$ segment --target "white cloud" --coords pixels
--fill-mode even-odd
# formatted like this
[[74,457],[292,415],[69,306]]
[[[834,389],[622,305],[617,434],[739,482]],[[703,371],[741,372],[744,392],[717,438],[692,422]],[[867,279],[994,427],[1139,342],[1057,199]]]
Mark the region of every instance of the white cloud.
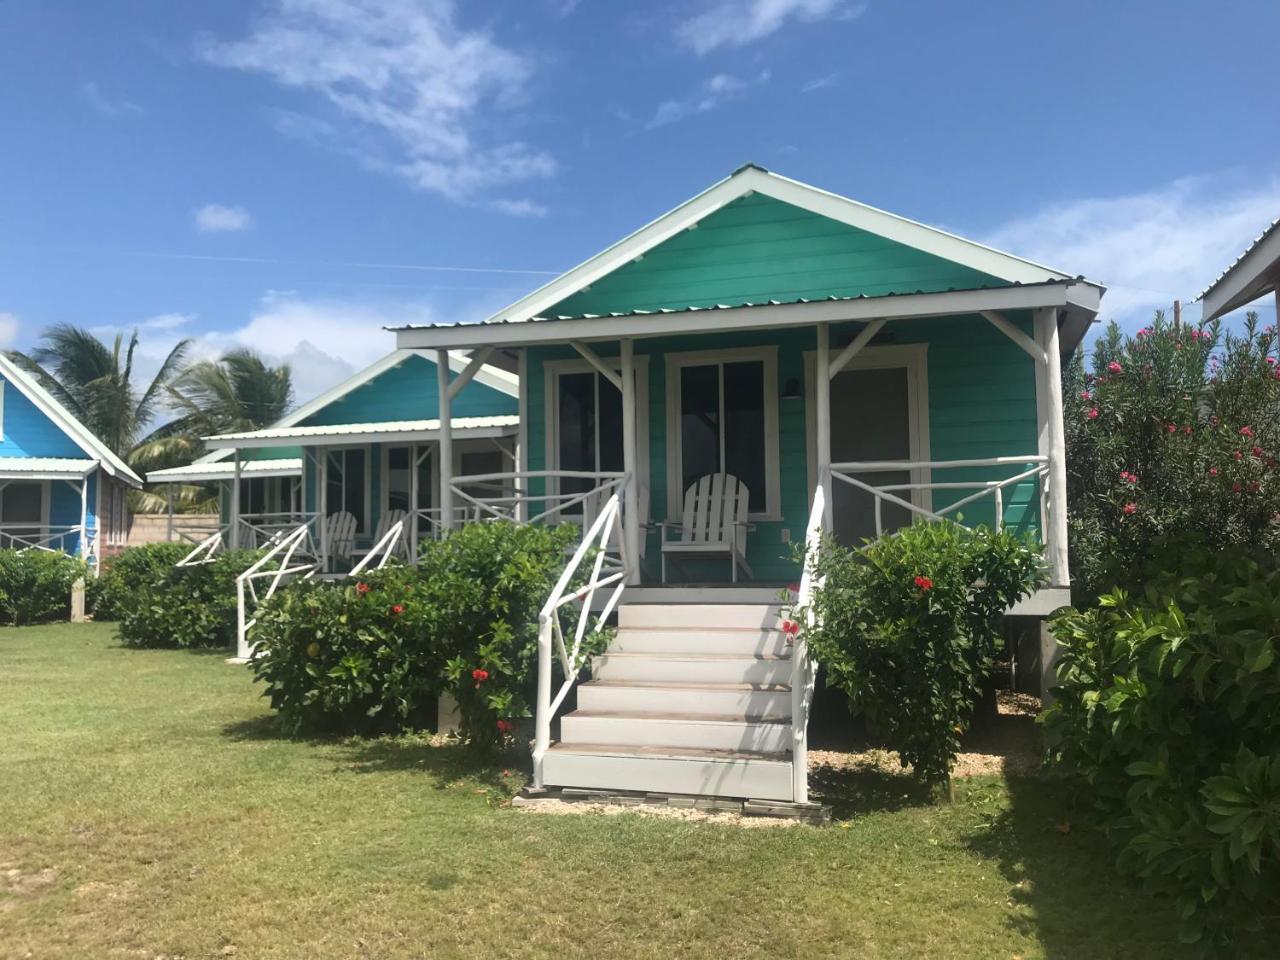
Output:
[[102,115],[111,117],[129,114],[140,115],[145,112],[141,106],[126,99],[111,98],[102,92],[96,83],[91,81],[84,83],[81,87],[81,93],[92,108]]
[[1238,189],[1224,189],[1220,178],[1196,177],[1181,179],[1143,193],[1076,200],[1054,204],[1028,216],[1008,222],[983,238],[986,243],[1063,271],[1078,273],[1109,286],[1103,301],[1102,317],[1134,325],[1147,321],[1154,309],[1170,309],[1174,298],[1189,304],[1280,213],[1280,181]]
[[823,76],[812,79],[801,86],[800,93],[809,93],[828,88],[833,86],[837,83],[838,75],[834,72]]
[[458,27],[454,0],[275,0],[274,12],[258,19],[248,37],[232,42],[206,41],[198,51],[206,61],[224,67],[266,74],[284,87],[320,93],[333,108],[340,125],[291,113],[277,125],[356,156],[370,168],[399,175],[415,187],[463,202],[479,202],[493,188],[550,176],[557,167],[552,156],[519,140],[489,134],[502,112],[524,99],[533,68],[526,57],[499,44],[486,32]]
[[196,227],[201,232],[233,232],[245,230],[250,226],[252,221],[248,212],[242,206],[231,206],[215,203],[209,203],[193,210]]
[[[691,95],[682,99],[664,101],[658,107],[653,117],[646,125],[647,130],[674,123],[688,116],[713,110],[727,102],[740,97],[752,86],[753,82],[726,74],[717,74],[708,79]],[[764,83],[769,80],[770,74],[766,69],[753,83]]]
[[0,349],[7,349],[12,347],[17,338],[20,322],[16,314],[9,312],[0,311]]
[[783,27],[790,20],[805,23],[834,19],[854,19],[865,11],[867,3],[848,0],[719,0],[706,10],[680,23],[676,28],[676,37],[681,44],[701,55],[724,46],[742,46],[769,36]]

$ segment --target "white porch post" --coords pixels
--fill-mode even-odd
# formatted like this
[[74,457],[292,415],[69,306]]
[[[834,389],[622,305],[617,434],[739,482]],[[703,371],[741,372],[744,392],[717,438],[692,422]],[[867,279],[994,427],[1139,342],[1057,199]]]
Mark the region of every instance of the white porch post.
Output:
[[438,380],[439,455],[439,505],[441,514],[440,525],[442,531],[447,532],[453,528],[453,508],[452,471],[453,465],[452,446],[451,401],[449,355],[448,350],[436,350],[436,360]]
[[89,546],[87,537],[88,495],[88,483],[89,477],[86,473],[80,480],[80,498],[81,502],[79,532],[79,551],[81,558],[87,561],[89,554]]
[[327,504],[327,486],[328,452],[327,448],[310,448],[314,451],[316,483],[317,482],[316,500],[319,529],[320,553],[322,569],[327,571],[329,546],[328,541]]
[[240,492],[242,472],[242,466],[239,449],[234,448],[234,469],[231,494],[231,522],[230,539],[232,549],[238,548],[240,544]]
[[831,371],[828,323],[821,323],[816,326],[815,389],[815,459],[818,475],[818,482],[824,493],[823,530],[829,532],[832,528],[832,511],[830,421],[830,393]]
[[1068,546],[1067,500],[1060,347],[1056,308],[1043,308],[1034,311],[1034,322],[1037,341],[1046,353],[1044,372],[1045,402],[1041,411],[1046,421],[1041,433],[1048,438],[1049,474],[1049,508],[1048,529],[1044,533],[1054,586],[1067,586],[1070,582]]
[[174,528],[174,493],[173,484],[171,483],[166,485],[166,499],[167,505],[166,528],[166,542],[170,542],[173,540]]
[[[517,430],[517,443],[515,461],[515,469],[518,474],[527,472],[529,468],[528,436],[529,396],[528,373],[528,348],[521,347],[517,352],[518,400],[518,410],[519,424]],[[529,479],[521,477],[515,484],[521,498],[516,501],[515,515],[518,522],[527,522],[529,514],[528,494]]]
[[636,390],[634,370],[634,341],[628,337],[620,340],[620,372],[622,384],[623,468],[629,479],[625,489],[624,536],[627,555],[625,559],[629,572],[627,582],[633,584],[640,583],[640,478],[637,474],[638,464]]

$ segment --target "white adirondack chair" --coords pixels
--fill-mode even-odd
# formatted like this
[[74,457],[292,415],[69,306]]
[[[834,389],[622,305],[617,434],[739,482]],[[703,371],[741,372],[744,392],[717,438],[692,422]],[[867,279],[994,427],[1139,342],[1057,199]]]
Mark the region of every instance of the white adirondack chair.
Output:
[[[407,522],[408,516],[406,511],[398,509],[384,511],[380,518],[373,536],[370,549],[381,541],[396,523],[406,521],[401,533],[397,539],[392,554],[408,559],[409,526]],[[369,550],[361,549],[353,552],[358,556],[366,554]]]
[[324,542],[327,546],[327,555],[321,559],[323,569],[332,569],[336,559],[349,559],[354,550],[356,519],[350,512],[341,511],[329,515],[325,521],[325,531]]
[[[584,532],[590,528],[613,495],[613,490],[604,491],[594,490],[582,502],[582,523]],[[649,524],[649,489],[646,485],[640,484],[638,501],[640,509],[638,522],[640,530],[638,549],[639,557],[644,558],[646,551],[646,540],[645,531]],[[610,550],[621,557],[622,551],[623,530],[621,515],[610,542]]]
[[[749,506],[749,491],[745,484],[732,475],[720,473],[700,477],[685,492],[682,517],[680,523],[662,522],[662,582],[667,583],[667,556],[677,561],[682,558],[712,559],[723,558],[730,561],[733,582],[737,583],[739,566],[750,576],[754,576],[746,559],[746,534],[755,527],[748,522]],[[678,531],[678,539],[667,539],[668,530]]]

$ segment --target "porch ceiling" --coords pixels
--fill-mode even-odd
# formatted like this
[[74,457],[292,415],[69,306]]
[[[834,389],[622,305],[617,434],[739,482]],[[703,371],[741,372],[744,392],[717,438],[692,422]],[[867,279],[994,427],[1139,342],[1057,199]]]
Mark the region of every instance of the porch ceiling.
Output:
[[860,297],[731,304],[598,315],[535,317],[527,321],[487,321],[482,323],[419,326],[394,329],[399,348],[510,346],[633,338],[803,326],[829,322],[914,319],[1049,307],[1063,310],[1063,352],[1073,349],[1095,318],[1103,289],[1081,278],[956,291]]
[[21,479],[28,480],[37,479],[80,480],[99,466],[96,460],[64,458],[19,457],[0,457],[0,480]]
[[[297,442],[307,446],[338,446],[374,442],[415,441],[437,440],[440,435],[440,419],[393,421],[347,424],[279,427],[247,432],[218,435],[204,438],[207,445],[215,449],[242,449],[277,446],[283,443]],[[519,417],[515,415],[476,417],[455,417],[450,421],[455,439],[484,438],[513,435],[518,428]]]

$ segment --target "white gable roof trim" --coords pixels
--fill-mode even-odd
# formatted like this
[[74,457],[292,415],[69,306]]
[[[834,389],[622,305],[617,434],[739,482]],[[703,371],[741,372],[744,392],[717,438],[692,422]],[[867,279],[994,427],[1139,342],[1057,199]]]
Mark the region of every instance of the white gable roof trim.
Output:
[[[1010,284],[1030,284],[1077,279],[1070,275],[943,231],[748,164],[723,180],[495,314],[481,323],[524,322],[539,319],[549,308],[618,269],[740,197],[758,193],[996,277]],[[412,325],[397,330],[418,329]]]
[[129,468],[127,464],[86,428],[41,385],[6,356],[0,352],[0,373],[86,453],[98,461],[107,473],[139,488],[143,485],[141,478]]

